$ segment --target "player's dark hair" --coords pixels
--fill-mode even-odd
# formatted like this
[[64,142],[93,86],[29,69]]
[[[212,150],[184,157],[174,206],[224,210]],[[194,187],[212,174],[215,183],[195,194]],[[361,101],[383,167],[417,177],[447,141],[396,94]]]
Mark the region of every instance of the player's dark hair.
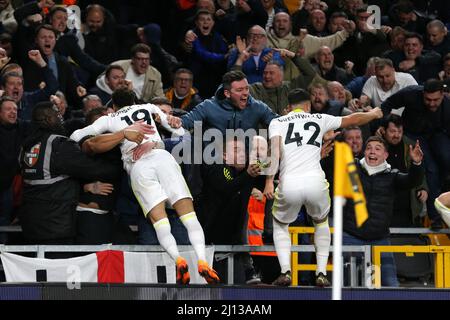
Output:
[[117,88],[112,94],[111,99],[114,106],[118,109],[120,109],[126,106],[130,106],[135,104],[136,98],[134,91],[130,90],[127,88]]
[[310,94],[305,90],[300,88],[296,88],[296,89],[291,90],[288,95],[288,102],[290,105],[294,105],[302,103],[310,100]]

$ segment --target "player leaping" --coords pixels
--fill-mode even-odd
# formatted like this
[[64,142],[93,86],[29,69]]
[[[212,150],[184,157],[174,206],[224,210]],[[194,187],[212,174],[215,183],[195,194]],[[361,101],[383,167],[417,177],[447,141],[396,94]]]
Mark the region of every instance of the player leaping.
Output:
[[288,96],[288,108],[289,114],[272,120],[269,126],[269,133],[272,155],[271,160],[274,165],[271,171],[274,175],[280,168],[279,185],[274,193],[273,174],[267,177],[264,193],[269,200],[275,198],[272,211],[273,217],[273,234],[274,242],[281,269],[281,275],[274,281],[275,285],[289,286],[291,282],[290,265],[291,242],[288,229],[289,224],[295,221],[302,206],[305,205],[308,215],[312,218],[315,227],[314,240],[317,260],[316,281],[316,286],[328,286],[329,282],[326,277],[326,269],[331,239],[328,221],[328,215],[330,208],[329,185],[320,164],[322,140],[325,133],[331,130],[357,125],[361,125],[382,117],[381,109],[377,108],[365,113],[359,112],[343,117],[336,117],[325,114],[309,114],[311,106],[309,93],[302,89],[293,89]]
[[189,238],[198,258],[198,272],[208,283],[213,284],[220,281],[215,271],[210,267],[205,258],[205,243],[203,230],[194,211],[192,197],[179,167],[172,155],[163,149],[164,145],[158,132],[146,137],[141,144],[126,140],[124,136],[123,129],[139,120],[143,120],[156,129],[151,113],[155,113],[159,115],[162,125],[168,130],[178,135],[183,135],[184,128],[174,129],[168,125],[166,116],[157,106],[150,104],[134,105],[134,93],[125,89],[120,89],[113,92],[112,99],[114,106],[121,109],[114,113],[101,117],[91,125],[76,131],[71,135],[71,139],[79,141],[84,137],[90,135],[97,135],[107,132],[116,132],[112,134],[102,135],[89,139],[82,146],[97,153],[109,150],[123,141],[121,145],[121,150],[124,167],[130,177],[132,189],[146,216],[153,225],[160,244],[175,261],[177,269],[177,284],[189,284],[190,277],[186,260],[180,256],[175,239],[171,233],[171,229],[165,208],[165,202],[168,201],[176,211],[187,230]]

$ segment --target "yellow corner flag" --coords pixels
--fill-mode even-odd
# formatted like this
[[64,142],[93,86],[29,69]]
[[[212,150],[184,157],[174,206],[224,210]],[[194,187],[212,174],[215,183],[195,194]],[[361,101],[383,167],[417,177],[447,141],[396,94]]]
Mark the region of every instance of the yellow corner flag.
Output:
[[360,181],[352,152],[348,144],[341,142],[335,142],[334,179],[334,196],[341,196],[346,198],[350,198],[353,200],[355,208],[355,215],[357,226],[360,227],[368,218],[368,214],[366,205],[366,201],[362,186]]

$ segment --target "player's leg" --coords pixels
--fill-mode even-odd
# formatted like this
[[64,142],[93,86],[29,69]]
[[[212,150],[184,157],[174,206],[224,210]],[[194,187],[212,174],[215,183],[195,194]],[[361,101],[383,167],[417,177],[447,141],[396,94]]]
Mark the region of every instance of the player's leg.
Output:
[[218,283],[220,280],[215,270],[211,268],[206,260],[205,249],[205,241],[203,229],[197,218],[196,214],[193,207],[192,199],[190,197],[178,200],[173,205],[181,221],[187,230],[189,239],[196,253],[198,260],[198,271],[207,282],[211,284]]
[[200,274],[205,278],[208,283],[218,283],[220,280],[215,271],[209,265],[206,261],[205,248],[205,239],[203,229],[199,222],[193,207],[192,197],[182,174],[179,166],[171,154],[167,152],[160,152],[158,165],[157,176],[162,188],[167,195],[169,202],[176,211],[181,221],[186,228],[190,242],[193,247],[198,259],[198,269]]
[[201,225],[198,220],[195,212],[193,207],[192,198],[185,198],[179,200],[173,204],[173,207],[176,211],[181,221],[187,230],[189,239],[196,253],[199,260],[205,260],[205,242],[204,233]]
[[445,223],[450,227],[450,192],[445,192],[447,193],[442,193],[439,197],[435,199],[435,203],[434,204],[436,209],[441,216]]
[[188,266],[186,260],[180,256],[177,245],[176,241],[171,232],[171,227],[165,209],[165,200],[151,209],[146,218],[151,222],[154,227],[159,243],[163,247],[176,263],[177,273],[177,284],[188,284],[190,280],[190,276],[188,270]]
[[329,254],[331,239],[331,235],[329,226],[328,221],[328,216],[327,216],[321,220],[313,220],[314,225],[315,229],[314,236],[314,241],[316,256],[317,265],[316,274],[316,286],[329,286],[330,284],[326,276],[327,273],[326,270]]
[[186,261],[180,255],[177,246],[176,241],[171,232],[171,227],[165,209],[165,203],[168,197],[162,188],[157,178],[156,171],[154,167],[154,163],[150,161],[140,161],[135,163],[130,173],[131,183],[132,189],[146,217],[154,227],[158,240],[160,244],[177,264],[177,283],[184,284],[188,284],[190,279]]
[[279,277],[273,282],[274,285],[287,286],[291,285],[291,241],[288,229],[289,224],[278,221],[276,218],[273,218],[273,237],[275,248],[281,269],[281,273]]
[[330,284],[326,277],[326,268],[328,260],[331,241],[331,234],[328,221],[328,215],[330,208],[330,200],[328,186],[328,181],[314,178],[307,181],[308,188],[303,190],[306,198],[305,205],[308,213],[311,217],[313,221],[315,229],[314,236],[314,243],[315,247],[317,264],[316,275],[316,285],[321,286],[329,286]]
[[297,182],[291,181],[291,182],[284,180],[277,188],[275,194],[274,203],[272,208],[273,222],[273,238],[275,247],[281,270],[281,274],[273,283],[274,285],[287,286],[291,285],[291,240],[288,228],[291,222],[295,221],[302,205],[303,200],[293,185]]

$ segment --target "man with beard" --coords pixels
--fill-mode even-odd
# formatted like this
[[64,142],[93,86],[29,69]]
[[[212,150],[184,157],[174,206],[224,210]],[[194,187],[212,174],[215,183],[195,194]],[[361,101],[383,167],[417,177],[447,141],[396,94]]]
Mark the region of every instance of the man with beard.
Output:
[[401,72],[396,72],[390,59],[378,59],[375,63],[375,75],[370,77],[364,85],[360,99],[352,99],[348,106],[355,111],[360,108],[371,104],[374,107],[380,107],[383,102],[392,95],[405,87],[413,85],[418,85],[416,81],[410,74]]
[[[425,177],[420,185],[409,190],[397,190],[394,201],[393,214],[390,227],[411,227],[420,226],[420,222],[421,214],[428,198],[428,194]],[[409,171],[411,163],[408,148],[414,145],[414,141],[410,139],[403,134],[403,123],[401,117],[394,114],[390,114],[383,126],[384,132],[383,137],[387,144],[388,158],[385,160],[391,165],[392,169],[396,169],[401,172],[406,173]]]
[[[32,123],[35,129],[27,139],[23,142],[20,160],[24,182],[23,203],[19,213],[19,217],[23,230],[24,237],[29,244],[72,244],[75,233],[75,217],[80,185],[76,179],[84,179],[95,181],[107,178],[111,179],[120,173],[114,164],[90,158],[82,152],[75,142],[64,136],[63,120],[58,111],[57,107],[50,102],[42,102],[37,104],[33,110]],[[143,135],[133,130],[123,130],[118,133],[123,139],[128,138],[135,140],[142,139]]]
[[343,116],[351,114],[351,112],[349,109],[345,108],[344,104],[343,104],[338,101],[334,100],[330,100],[327,90],[322,83],[317,83],[312,85],[309,89],[311,104],[311,113],[323,113],[335,116]]
[[442,192],[443,185],[446,180],[450,180],[450,99],[445,96],[444,91],[444,84],[440,81],[434,79],[430,79],[422,86],[410,86],[403,89],[389,97],[382,105],[383,112],[386,118],[393,109],[397,109],[401,107],[405,107],[402,116],[404,132],[411,139],[420,141],[425,157],[426,178],[430,192],[427,202],[427,213],[432,223],[431,228],[442,228],[442,222],[441,218],[437,213],[433,202]]

